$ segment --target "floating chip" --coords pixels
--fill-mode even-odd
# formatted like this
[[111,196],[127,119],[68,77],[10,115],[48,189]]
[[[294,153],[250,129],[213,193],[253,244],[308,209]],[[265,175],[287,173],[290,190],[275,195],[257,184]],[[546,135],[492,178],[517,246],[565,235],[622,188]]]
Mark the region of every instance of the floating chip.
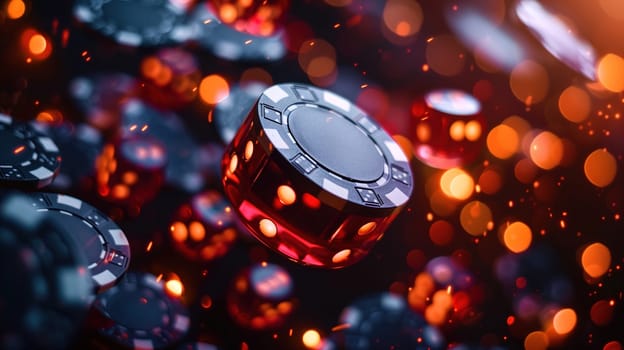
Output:
[[208,37],[214,29],[222,24],[221,22],[209,8],[208,2],[202,2],[193,8],[186,17],[182,24],[178,25],[178,35],[176,35],[176,39],[180,42],[188,42],[186,41],[196,42],[201,37]]
[[284,324],[296,308],[297,300],[293,295],[294,285],[293,278],[287,270],[276,264],[263,262],[258,264],[254,264],[238,273],[228,292],[226,300],[229,314],[240,326],[257,330],[263,330],[274,329]]
[[86,268],[85,258],[73,239],[56,223],[32,209],[28,198],[24,195],[4,193],[0,199],[0,286],[0,348],[13,350],[50,349],[67,349],[87,312],[89,302],[92,297],[92,283]]
[[417,99],[414,103],[413,113],[415,117],[411,119],[409,128],[415,156],[421,161],[431,167],[442,169],[447,169],[467,164],[473,161],[481,154],[485,139],[483,135],[486,128],[486,119],[479,101],[469,93],[453,89],[436,89]]
[[264,83],[258,82],[253,82],[243,85],[234,86],[230,91],[229,96],[217,104],[214,110],[214,120],[217,130],[221,139],[225,144],[229,144],[258,98],[267,87]]
[[92,307],[99,320],[92,320],[98,333],[106,339],[130,349],[160,349],[172,346],[186,334],[190,325],[190,321],[187,309],[179,301],[166,294],[163,283],[150,274],[133,272],[127,274],[118,285],[102,293],[97,295]]
[[29,195],[32,200],[32,205],[39,212],[45,212],[63,228],[75,238],[79,245],[79,249],[83,250],[87,258],[88,268],[97,290],[102,290],[110,287],[116,283],[127,270],[130,260],[130,246],[124,233],[115,222],[92,206],[76,198],[67,195],[48,193],[34,193]]
[[427,324],[423,317],[411,310],[403,298],[389,293],[382,293],[361,298],[343,310],[339,322],[347,327],[335,334],[336,342],[343,348],[349,350],[384,349],[444,349],[445,341],[442,334],[437,328]]
[[87,190],[91,183],[90,178],[94,173],[95,161],[103,146],[103,137],[100,131],[86,124],[73,124],[69,122],[65,122],[59,125],[54,125],[39,123],[32,124],[37,130],[50,137],[58,146],[63,158],[63,164],[58,175],[50,185],[50,188],[62,190],[66,191],[72,189]]
[[74,103],[83,115],[87,122],[100,130],[116,132],[120,122],[120,110],[123,104],[128,98],[137,94],[138,83],[134,77],[121,73],[112,73],[108,74],[98,74],[90,76],[77,77],[71,81],[69,88],[69,93]]
[[184,107],[195,100],[199,90],[199,86],[202,75],[197,61],[192,53],[182,48],[176,47],[166,47],[158,50],[154,55],[147,56],[141,60],[141,97],[153,105],[162,109],[176,109]]
[[235,214],[231,209],[229,202],[218,191],[209,190],[193,196],[191,202],[180,207],[175,216],[170,226],[170,234],[174,248],[190,260],[205,262],[214,260],[228,253],[236,241],[238,234],[235,224]]
[[77,0],[73,7],[74,16],[80,21],[87,24],[94,30],[111,38],[121,44],[129,46],[155,46],[179,42],[179,36],[185,36],[177,28],[182,23],[187,8],[169,0],[110,0],[106,1],[96,0]]
[[166,181],[171,184],[188,192],[195,192],[201,189],[205,183],[205,179],[202,173],[204,169],[199,148],[196,142],[178,115],[172,112],[158,110],[137,99],[130,99],[122,106],[122,137],[130,137],[134,135],[150,136],[158,140],[164,145],[167,154],[166,175]]
[[13,122],[10,116],[0,114],[0,187],[15,187],[32,189],[41,188],[51,183],[59,171],[61,158],[58,147],[52,139],[37,132],[31,125]]
[[411,192],[411,179],[407,158],[398,145],[380,126],[355,105],[332,92],[304,85],[290,84],[273,85],[260,96],[256,107],[260,123],[267,135],[257,140],[262,147],[267,147],[270,142],[277,152],[302,174],[318,186],[320,190],[356,205],[391,208],[405,204]]
[[200,46],[209,51],[214,55],[225,60],[238,61],[276,61],[281,59],[286,55],[287,51],[283,31],[278,30],[273,34],[269,36],[258,36],[247,33],[241,32],[225,24],[221,23],[209,7],[210,6],[197,6],[190,16],[190,22],[199,23],[194,26],[202,29],[195,31],[197,35],[193,38]]
[[528,57],[525,47],[524,39],[518,33],[503,25],[495,23],[492,19],[483,14],[481,10],[470,5],[477,2],[466,3],[462,5],[462,11],[457,11],[453,10],[453,6],[449,6],[445,14],[447,24],[457,37],[466,47],[476,51],[479,58],[477,62],[483,62],[487,64],[488,70],[497,69],[501,69],[507,72],[511,72],[515,66]]
[[538,1],[530,0],[521,0],[516,7],[516,13],[521,22],[525,25],[538,40],[545,49],[556,58],[569,67],[582,74],[590,80],[596,80],[596,60],[594,48],[587,42],[578,37],[571,28],[555,15],[551,13],[541,5]]
[[152,199],[159,193],[165,178],[165,170],[168,159],[168,154],[163,144],[157,139],[148,135],[140,134],[118,139],[116,143],[109,143],[104,146],[102,151],[96,160],[96,177],[97,193],[101,198],[122,208],[130,215],[137,215],[144,204]]
[[349,101],[329,91],[301,84],[282,84],[272,86],[263,92],[224,154],[222,171],[225,192],[244,223],[259,241],[301,264],[338,268],[352,264],[364,257],[409,200],[412,191],[413,181],[409,161],[398,144],[368,115]]

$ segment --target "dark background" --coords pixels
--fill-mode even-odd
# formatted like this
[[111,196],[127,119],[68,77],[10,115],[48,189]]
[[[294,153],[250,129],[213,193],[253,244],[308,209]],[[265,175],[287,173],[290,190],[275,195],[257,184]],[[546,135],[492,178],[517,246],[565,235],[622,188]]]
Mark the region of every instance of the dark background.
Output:
[[[389,96],[389,109],[409,109],[412,101],[431,89],[448,87],[471,91],[477,81],[486,80],[494,87],[493,96],[482,105],[489,129],[511,114],[521,115],[536,128],[549,130],[575,143],[577,155],[584,155],[599,147],[609,147],[618,160],[619,172],[612,185],[602,191],[590,185],[583,174],[583,156],[578,156],[571,164],[540,173],[553,184],[550,196],[540,196],[537,189],[514,180],[512,161],[496,161],[484,147],[478,159],[465,167],[475,175],[487,159],[502,168],[505,179],[503,189],[494,195],[474,194],[475,198],[486,202],[492,210],[495,223],[512,216],[531,223],[534,237],[532,247],[522,258],[533,293],[543,300],[549,299],[543,285],[554,276],[564,276],[572,285],[572,296],[563,307],[572,307],[579,317],[576,329],[561,343],[561,348],[602,348],[607,342],[621,338],[624,277],[619,267],[603,277],[600,285],[586,283],[579,261],[580,248],[588,242],[601,242],[610,247],[613,267],[622,265],[624,257],[622,221],[612,219],[623,207],[621,122],[607,122],[592,115],[595,129],[610,129],[612,136],[589,137],[559,115],[556,103],[559,92],[573,82],[583,81],[582,77],[543,52],[525,29],[508,15],[506,23],[525,36],[535,59],[547,66],[550,76],[549,96],[543,101],[529,108],[512,95],[506,73],[487,73],[478,68],[469,52],[462,73],[451,78],[420,69],[426,61],[424,53],[427,38],[450,32],[443,14],[450,2],[420,0],[425,19],[415,41],[407,46],[395,46],[382,36],[379,27],[383,2],[354,0],[352,5],[342,8],[332,7],[321,1],[292,1],[284,20],[285,24],[300,20],[307,23],[317,37],[332,43],[336,50],[339,73],[336,83],[327,87],[355,101],[363,83],[381,89]],[[515,313],[512,306],[517,294],[506,291],[494,273],[495,260],[507,252],[493,232],[475,243],[474,238],[463,232],[456,213],[446,219],[456,227],[452,244],[441,247],[431,243],[426,215],[431,211],[424,184],[436,172],[419,161],[413,160],[415,184],[412,200],[369,256],[355,266],[333,271],[299,266],[267,250],[250,238],[242,238],[230,253],[216,261],[204,264],[191,263],[180,256],[168,245],[166,234],[172,212],[190,198],[188,194],[166,185],[154,200],[146,204],[139,217],[125,217],[119,220],[132,245],[131,270],[159,273],[176,272],[186,286],[183,301],[191,308],[193,323],[187,340],[201,339],[211,341],[225,348],[240,348],[243,341],[252,349],[302,349],[301,335],[306,329],[316,328],[325,336],[330,336],[342,309],[357,298],[371,293],[389,290],[404,295],[426,263],[436,256],[452,256],[462,261],[482,291],[483,300],[473,306],[473,317],[441,328],[448,343],[521,348],[525,335],[540,328],[539,321],[528,322],[518,329],[511,329],[506,320]],[[0,18],[0,88],[10,92],[20,88],[20,81],[28,81],[17,103],[8,106],[14,118],[30,120],[42,109],[52,107],[63,111],[65,119],[78,122],[84,118],[68,97],[68,83],[75,77],[100,72],[122,72],[138,77],[141,59],[156,52],[157,48],[130,48],[119,45],[76,23],[71,14],[72,1],[32,1],[24,18],[14,21]],[[284,326],[273,331],[249,331],[236,326],[227,313],[225,303],[227,288],[238,271],[260,259],[280,264],[292,274],[299,308]],[[185,48],[194,54],[204,75],[216,73],[235,83],[248,67],[261,67],[270,73],[274,82],[309,82],[298,64],[296,54],[291,52],[281,61],[269,63],[228,62],[190,45]],[[177,111],[196,140],[203,143],[218,141],[217,132],[205,117],[211,108],[198,100]],[[52,55],[43,61],[26,65],[20,52],[19,35],[28,26],[50,35],[54,46]],[[595,301],[614,300],[614,319],[608,326],[597,326],[590,320],[589,311]],[[374,109],[368,111],[383,121],[391,133],[405,133],[409,120],[397,120]],[[621,95],[612,94],[595,104],[597,110],[611,102],[616,110],[622,109]],[[552,7],[572,14],[576,2],[549,1]],[[214,304],[209,310],[198,307],[201,295],[210,295]],[[60,45],[60,34],[66,28],[71,35],[65,48]],[[407,264],[409,252],[423,258],[419,264]],[[92,193],[72,193],[82,198],[99,203]],[[598,45],[601,54],[620,49],[606,47],[602,41]],[[567,226],[561,229],[559,221],[562,212],[567,212]],[[583,28],[590,28],[581,16],[575,16],[576,23]],[[79,347],[90,342],[90,336],[83,335]],[[92,59],[88,63],[80,56],[86,50]],[[155,244],[149,254],[144,251],[150,240]],[[355,16],[361,16],[356,25],[347,25]],[[511,199],[517,204],[513,209],[506,205]],[[207,187],[219,188],[220,184],[212,182]],[[487,7],[488,1],[474,1]]]

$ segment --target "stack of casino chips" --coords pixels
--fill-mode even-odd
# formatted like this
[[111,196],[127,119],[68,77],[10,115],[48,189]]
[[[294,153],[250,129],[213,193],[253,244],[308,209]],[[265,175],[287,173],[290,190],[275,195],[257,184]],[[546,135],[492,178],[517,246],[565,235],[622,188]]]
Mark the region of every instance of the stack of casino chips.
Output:
[[92,282],[86,267],[85,254],[78,249],[77,242],[61,227],[60,223],[32,209],[29,198],[19,193],[3,193],[0,203],[0,275],[2,288],[0,288],[0,348],[13,350],[30,349],[63,349],[67,347],[77,332],[86,314],[92,290]]
[[[111,1],[89,0],[76,0],[73,9],[74,17],[94,32],[107,37],[117,43],[129,47],[154,47],[168,45],[191,43],[219,58],[232,61],[276,61],[282,59],[287,53],[284,31],[279,26],[288,2],[281,0],[274,4],[269,4],[263,9],[248,9],[242,14],[248,18],[250,23],[261,24],[258,28],[249,25],[244,28],[222,21],[217,14],[221,9],[215,7],[229,4],[213,4],[204,0],[193,6],[188,6],[194,1],[142,0],[131,1],[115,0]],[[254,10],[276,14],[272,17],[260,18]],[[240,23],[246,19],[241,17],[236,20]],[[142,16],[135,16],[138,12]]]
[[[149,273],[126,273],[130,266],[131,250],[126,234],[112,219],[92,205],[76,197],[60,193],[42,192],[43,188],[53,183],[65,155],[77,157],[68,145],[62,150],[48,134],[65,141],[75,136],[75,129],[69,124],[44,126],[32,123],[21,123],[6,115],[0,113],[0,235],[0,250],[2,285],[0,289],[0,348],[10,350],[33,349],[65,349],[81,345],[78,335],[92,333],[99,335],[95,342],[128,348],[154,349],[172,346],[187,333],[190,323],[187,310],[179,300],[165,293],[163,283]],[[63,186],[72,183],[74,171],[71,167]]]
[[[147,272],[130,272],[131,248],[123,229],[97,207],[116,204],[135,214],[167,184],[195,195],[174,222],[180,230],[171,230],[174,247],[191,261],[207,263],[228,253],[237,237],[232,216],[238,216],[259,241],[301,265],[340,268],[362,260],[409,199],[413,181],[407,160],[398,146],[378,124],[356,106],[331,92],[300,84],[282,84],[267,89],[262,83],[234,86],[229,98],[214,106],[215,127],[224,144],[230,144],[217,176],[227,189],[225,197],[216,191],[205,191],[207,166],[198,160],[198,146],[176,114],[166,109],[186,107],[197,94],[198,65],[186,51],[165,48],[143,63],[143,81],[118,72],[74,79],[70,94],[89,127],[76,123],[37,129],[28,124],[13,123],[9,116],[0,115],[0,187],[28,191],[3,195],[0,204],[0,242],[4,268],[18,266],[1,274],[12,287],[0,293],[0,345],[1,349],[110,348],[141,349],[175,348],[192,326],[188,311],[178,298],[166,292],[162,279]],[[222,17],[221,7],[233,5],[233,1],[191,1],[147,0],[75,0],[73,16],[92,31],[128,48],[189,44],[224,60],[263,62],[281,60],[287,53],[284,36],[277,23],[288,1],[265,1],[260,5],[271,7],[270,21],[258,22],[260,8],[248,6],[232,24]],[[253,264],[234,277],[226,299],[228,314],[240,327],[256,330],[274,329],[285,323],[295,308],[293,280],[286,270],[272,263]],[[403,329],[410,329],[391,317],[405,314],[390,297],[368,304],[391,315],[387,318]],[[180,344],[180,349],[217,349],[213,345],[199,341]],[[40,191],[49,184],[51,190],[67,191],[78,196]],[[345,142],[356,146],[333,151],[331,146]],[[78,331],[90,336],[71,345]],[[421,325],[421,320],[410,316],[409,325]],[[434,331],[424,337],[436,346]],[[60,166],[62,160],[69,160],[76,167]],[[354,158],[365,165],[355,166],[348,162]],[[248,21],[243,31],[236,25]],[[173,79],[160,79],[172,73]],[[267,159],[270,166],[259,166]]]

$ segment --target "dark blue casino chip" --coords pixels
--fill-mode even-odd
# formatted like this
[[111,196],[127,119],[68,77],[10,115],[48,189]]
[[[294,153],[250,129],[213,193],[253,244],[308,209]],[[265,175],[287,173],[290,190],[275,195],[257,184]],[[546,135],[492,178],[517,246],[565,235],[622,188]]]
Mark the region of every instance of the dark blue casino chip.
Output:
[[445,343],[442,334],[438,329],[426,323],[423,317],[410,309],[404,298],[390,293],[381,293],[359,299],[343,310],[340,319],[340,323],[348,325],[345,329],[334,334],[335,342],[343,346],[339,347],[350,350],[387,349],[444,349]]
[[[121,133],[122,137],[131,137],[138,134],[155,138],[163,144],[167,154],[166,179],[169,184],[191,193],[197,192],[204,186],[206,179],[204,175],[206,162],[204,158],[205,152],[196,142],[177,114],[156,109],[137,99],[129,99],[122,107],[121,112],[122,118]],[[220,161],[220,153],[214,157]]]
[[168,0],[76,0],[73,9],[74,15],[79,21],[85,23],[94,30],[112,39],[121,44],[129,46],[157,46],[178,42],[180,34],[177,28],[183,21],[187,9],[183,4]]
[[196,7],[191,13],[187,22],[186,27],[191,28],[196,28],[191,31],[196,34],[189,39],[196,42],[201,47],[210,52],[214,55],[225,60],[234,61],[278,61],[286,56],[287,50],[283,31],[279,31],[269,36],[258,36],[247,33],[241,32],[226,24],[221,23],[218,18],[207,4],[203,4]]
[[73,124],[69,122],[65,122],[59,125],[54,125],[38,123],[33,123],[33,126],[44,134],[49,136],[57,145],[62,155],[63,163],[59,173],[50,185],[50,188],[65,191],[72,189],[81,189],[88,186],[90,176],[95,172],[95,162],[103,147],[103,137],[100,131],[86,124]]
[[148,136],[142,136],[125,139],[120,144],[120,152],[122,157],[126,160],[140,168],[146,170],[154,170],[163,169],[167,163],[168,155],[164,147],[159,140]]
[[92,320],[98,334],[108,340],[129,349],[161,349],[175,345],[188,331],[190,324],[188,311],[179,301],[166,294],[162,281],[157,280],[155,276],[145,273],[128,273],[118,285],[102,293],[98,294],[92,306],[96,320]]
[[5,193],[0,196],[0,287],[0,348],[13,350],[52,349],[66,349],[69,345],[84,319],[92,296],[92,282],[86,267],[85,258],[75,241],[64,229],[44,215],[33,210],[29,198],[15,193]]
[[82,113],[85,120],[91,125],[102,131],[109,131],[119,126],[120,114],[120,110],[124,101],[137,93],[138,82],[134,77],[121,73],[109,73],[78,77],[72,80],[69,87],[69,93],[71,98],[78,109]]
[[89,204],[68,195],[48,193],[33,193],[28,195],[32,206],[38,212],[47,213],[50,218],[55,221],[78,242],[78,248],[85,253],[89,271],[93,280],[96,290],[101,291],[114,285],[124,274],[128,268],[130,261],[130,247],[125,234],[114,221]]
[[213,113],[215,125],[218,133],[221,139],[225,144],[229,144],[233,138],[252,108],[255,102],[266,88],[266,84],[259,82],[252,82],[244,85],[238,85],[233,87],[227,97],[216,105]]
[[14,122],[10,116],[0,114],[0,187],[17,187],[27,189],[35,189],[44,187],[52,182],[54,178],[59,172],[61,159],[58,146],[51,138],[36,131],[31,125]]

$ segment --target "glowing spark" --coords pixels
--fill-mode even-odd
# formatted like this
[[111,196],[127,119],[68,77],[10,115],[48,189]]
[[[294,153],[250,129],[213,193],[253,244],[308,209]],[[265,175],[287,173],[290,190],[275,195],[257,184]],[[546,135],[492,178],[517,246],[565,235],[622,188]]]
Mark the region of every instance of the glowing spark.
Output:
[[352,326],[348,323],[342,323],[344,324],[340,324],[335,326],[330,330],[333,332],[341,331],[342,330],[348,329]]

